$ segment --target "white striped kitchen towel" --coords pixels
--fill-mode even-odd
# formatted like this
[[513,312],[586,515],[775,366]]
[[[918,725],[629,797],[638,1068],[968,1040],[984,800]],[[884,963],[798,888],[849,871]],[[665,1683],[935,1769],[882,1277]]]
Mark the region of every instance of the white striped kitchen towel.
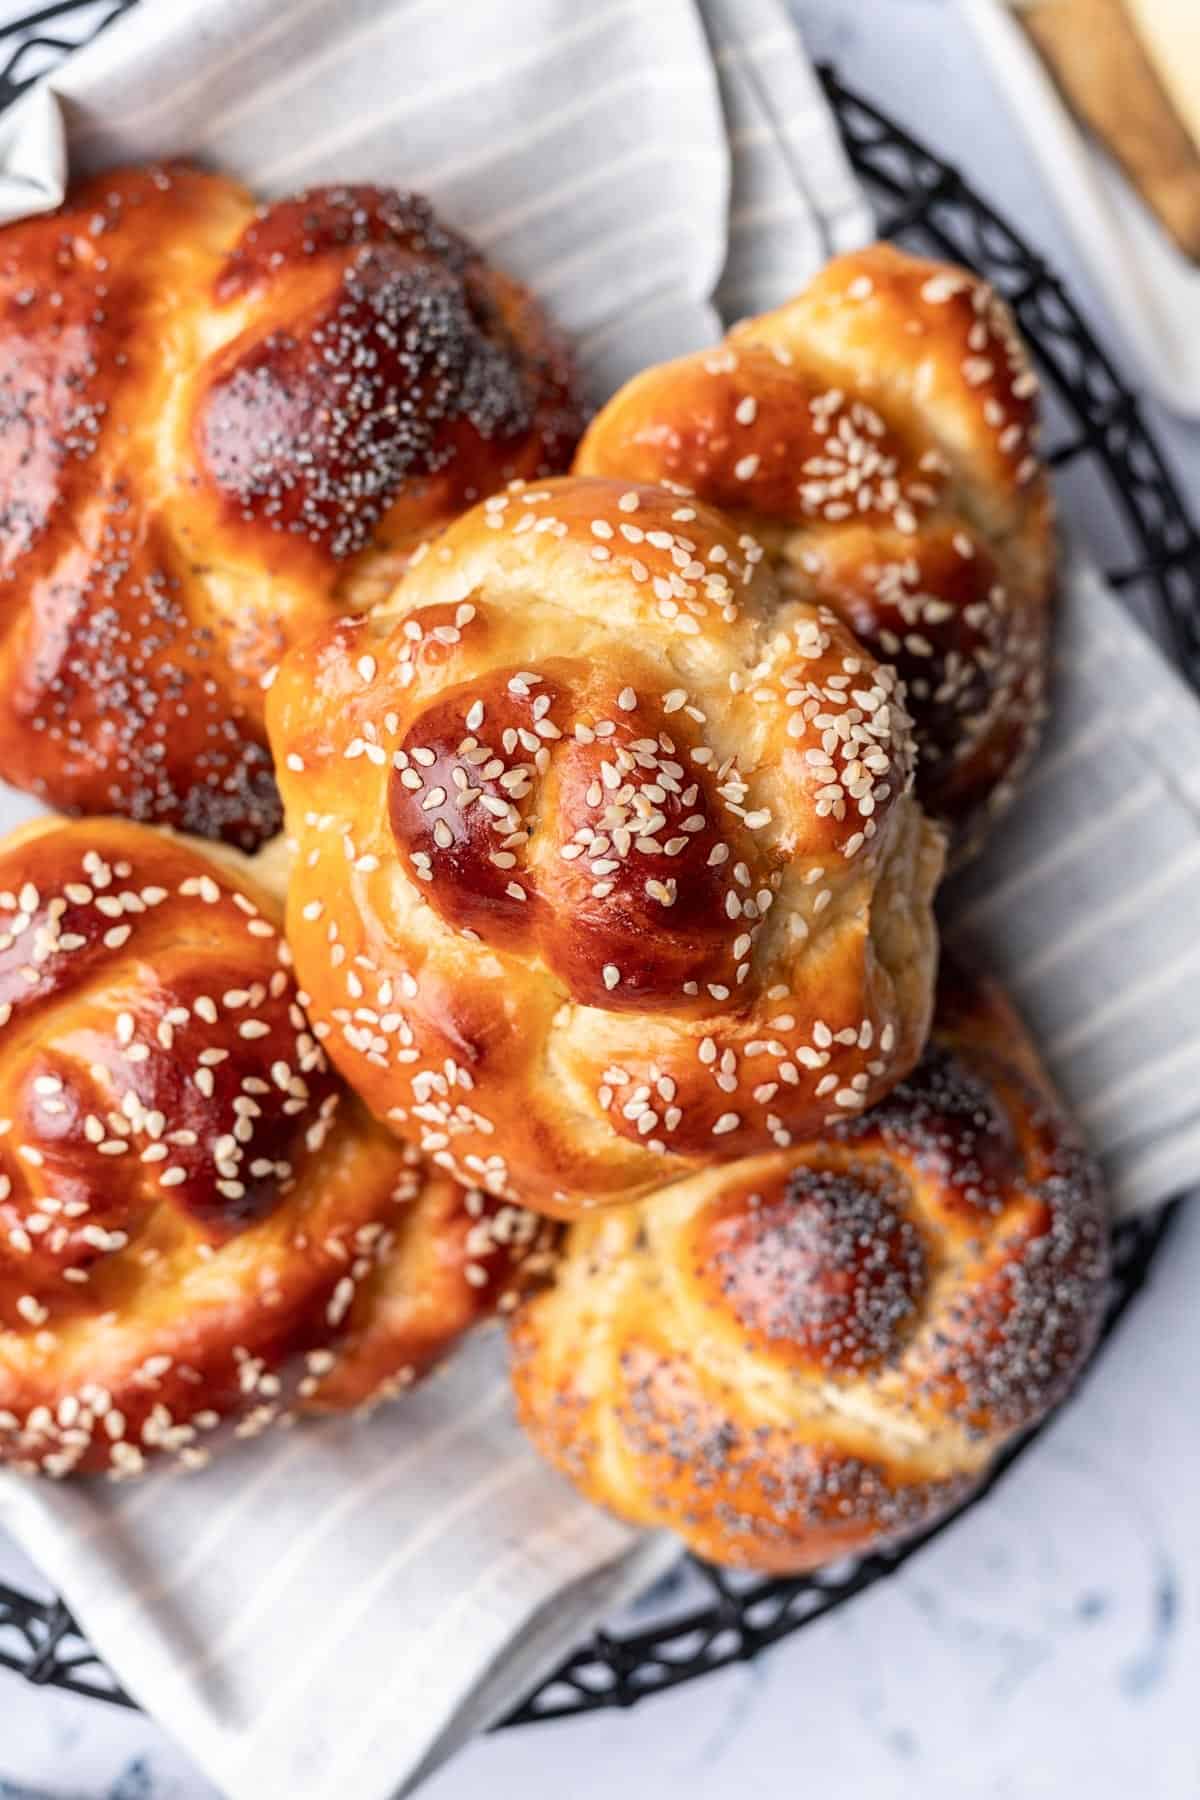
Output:
[[[502,262],[535,284],[578,338],[598,397],[634,367],[712,339],[719,319],[778,302],[830,254],[870,235],[870,218],[780,0],[413,0],[149,0],[0,126],[0,218],[56,203],[69,147],[73,168],[168,153],[201,156],[270,191],[320,179],[374,179],[419,187]],[[511,1420],[495,1336],[482,1333],[445,1372],[373,1422],[340,1421],[257,1442],[187,1479],[159,1471],[137,1487],[0,1485],[0,1515],[64,1594],[113,1668],[235,1800],[387,1800],[516,1701],[539,1674],[675,1554],[663,1538],[640,1538],[589,1510],[527,1451]],[[1200,867],[1200,711],[1099,581],[1080,565],[1067,583],[1059,691],[1049,744],[1017,811],[953,896],[955,925],[1011,983],[1093,1133],[1122,1207],[1148,1205],[1200,1175],[1200,962],[1188,884]],[[0,825],[29,804],[0,793]]]
[[1057,672],[1045,741],[1016,805],[989,842],[985,855],[956,881],[943,899],[949,937],[1002,974],[1104,1167],[1114,1206],[1120,1215],[1150,1209],[1200,1181],[1200,916],[1194,895],[1200,880],[1200,704],[1084,558],[1075,557],[1066,569],[1057,644]]
[[225,1793],[243,1800],[384,1800],[439,1763],[468,1736],[511,1708],[597,1621],[643,1589],[679,1552],[664,1535],[638,1536],[585,1505],[536,1458],[513,1424],[498,1334],[482,1330],[453,1361],[389,1412],[368,1420],[344,1419],[259,1440],[192,1478],[161,1470],[136,1485],[74,1484],[47,1491],[11,1477],[0,1480],[0,1516],[78,1614],[111,1667]]

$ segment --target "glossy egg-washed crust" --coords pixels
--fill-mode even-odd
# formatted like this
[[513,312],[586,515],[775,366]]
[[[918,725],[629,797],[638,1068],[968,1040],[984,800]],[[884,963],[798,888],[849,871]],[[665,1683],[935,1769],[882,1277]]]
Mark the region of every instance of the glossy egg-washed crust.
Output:
[[137,1474],[153,1453],[198,1466],[226,1436],[253,1434],[305,1411],[360,1406],[411,1383],[476,1320],[512,1301],[520,1271],[546,1247],[544,1224],[429,1170],[342,1090],[299,1006],[277,905],[241,860],[133,823],[98,820],[29,826],[0,845],[0,1460],[27,1472]]
[[1037,379],[1007,309],[988,285],[967,271],[879,245],[836,259],[792,302],[734,327],[721,347],[650,369],[624,387],[593,420],[575,460],[578,472],[676,483],[729,510],[766,545],[787,591],[829,604],[878,658],[894,663],[904,680],[918,745],[917,794],[928,812],[951,828],[956,856],[968,854],[1005,802],[1036,744],[1043,708],[1055,567],[1051,491],[1036,453]]
[[928,1027],[935,949],[930,905],[942,844],[911,798],[912,737],[892,671],[877,664],[829,611],[784,595],[756,543],[721,515],[653,487],[570,479],[510,490],[463,517],[413,565],[385,607],[321,633],[287,657],[269,696],[268,721],[296,857],[288,892],[288,933],[317,1037],[372,1110],[461,1178],[559,1216],[630,1197],[694,1169],[779,1145],[869,1104],[916,1061]]
[[591,1498],[635,1523],[674,1528],[699,1554],[723,1564],[775,1572],[798,1571],[913,1531],[963,1499],[1010,1437],[1033,1424],[1069,1387],[1096,1339],[1107,1275],[1107,1228],[1098,1180],[1017,1019],[996,988],[944,975],[931,1043],[917,1069],[874,1109],[805,1144],[692,1178],[635,1206],[590,1217],[572,1225],[554,1284],[518,1309],[511,1338],[519,1416],[538,1447]]
[[261,678],[295,636],[385,592],[415,542],[509,478],[564,468],[580,426],[566,349],[532,298],[439,223],[421,198],[368,187],[319,189],[261,207],[231,179],[174,166],[114,171],[73,190],[62,209],[0,229],[0,777],[67,811],[116,813],[250,846],[275,830],[280,816],[262,724]]

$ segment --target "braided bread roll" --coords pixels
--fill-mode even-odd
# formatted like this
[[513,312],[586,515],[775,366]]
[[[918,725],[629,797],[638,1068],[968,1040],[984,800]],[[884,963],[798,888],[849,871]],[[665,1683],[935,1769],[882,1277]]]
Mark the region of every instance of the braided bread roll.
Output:
[[247,1436],[304,1411],[359,1405],[410,1383],[473,1322],[510,1299],[522,1257],[545,1246],[539,1222],[430,1172],[340,1089],[299,1007],[277,905],[230,852],[217,861],[193,844],[135,824],[38,822],[0,845],[0,1459],[26,1472],[137,1474],[152,1453],[199,1465],[230,1430]]
[[931,1044],[918,1068],[878,1106],[803,1144],[697,1175],[639,1205],[594,1216],[571,1227],[554,1285],[521,1306],[512,1327],[513,1372],[520,1417],[537,1445],[590,1498],[636,1523],[674,1528],[696,1552],[719,1563],[787,1574],[913,1531],[963,1500],[1007,1441],[1036,1422],[1067,1390],[1095,1341],[1105,1287],[1107,1232],[1097,1178],[1019,1022],[994,986],[944,982]]
[[226,178],[180,167],[116,170],[74,189],[62,209],[0,229],[0,507],[7,525],[0,554],[0,777],[67,811],[117,813],[251,846],[277,830],[280,816],[263,729],[260,679],[298,635],[387,591],[412,544],[509,478],[564,468],[580,427],[566,349],[530,295],[441,225],[421,198],[372,188],[324,188],[257,208],[246,189]]
[[631,1197],[695,1169],[778,1145],[869,1104],[914,1063],[927,1032],[936,946],[930,904],[942,847],[909,794],[912,740],[893,673],[869,657],[828,610],[783,596],[756,543],[719,514],[655,488],[570,479],[500,494],[462,518],[410,569],[385,606],[312,638],[287,657],[269,697],[268,721],[296,857],[288,898],[288,933],[318,1038],[369,1107],[457,1176],[556,1215]]
[[875,656],[893,663],[904,680],[918,743],[917,793],[926,811],[949,828],[959,858],[976,846],[1035,749],[1044,703],[1054,571],[1053,501],[1036,449],[1036,377],[1007,309],[988,285],[962,268],[930,262],[881,244],[834,260],[801,294],[772,313],[740,323],[717,350],[691,355],[639,374],[602,409],[582,441],[575,467],[581,473],[675,483],[731,513],[766,546],[786,592],[830,605]]

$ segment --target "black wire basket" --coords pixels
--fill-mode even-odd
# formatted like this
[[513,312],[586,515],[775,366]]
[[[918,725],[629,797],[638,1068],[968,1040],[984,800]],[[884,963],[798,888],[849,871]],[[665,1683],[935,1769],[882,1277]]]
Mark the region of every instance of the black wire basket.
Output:
[[[820,72],[850,157],[876,209],[880,235],[968,265],[987,277],[1011,305],[1044,375],[1051,464],[1058,470],[1061,506],[1150,625],[1164,635],[1190,683],[1200,691],[1200,539],[1138,406],[1060,282],[1015,231],[947,164],[824,69]],[[502,1723],[509,1726],[632,1703],[746,1658],[842,1605],[888,1574],[961,1517],[967,1507],[900,1547],[848,1560],[799,1578],[763,1580],[727,1574],[690,1557],[640,1605],[632,1628],[594,1634]],[[38,1598],[0,1584],[0,1663],[31,1681],[126,1706],[134,1704],[89,1647],[62,1601]],[[0,106],[9,104],[28,84],[125,10],[132,0],[62,0],[0,28]],[[1151,1218],[1126,1221],[1114,1233],[1113,1277],[1103,1336],[1107,1340],[1145,1281],[1175,1211],[1170,1205]],[[1008,1449],[967,1506],[977,1506],[1037,1434],[1031,1433]]]

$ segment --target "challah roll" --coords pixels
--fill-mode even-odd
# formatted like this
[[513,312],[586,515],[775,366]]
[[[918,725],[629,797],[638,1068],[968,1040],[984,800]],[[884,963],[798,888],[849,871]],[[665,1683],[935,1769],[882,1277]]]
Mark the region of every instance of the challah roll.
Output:
[[1035,745],[1043,709],[1054,576],[1054,540],[1049,486],[1036,453],[1036,378],[1007,309],[988,285],[964,269],[926,261],[881,244],[834,260],[802,293],[772,313],[740,323],[717,350],[697,353],[639,374],[602,409],[584,438],[575,465],[581,473],[676,483],[729,511],[766,546],[786,592],[831,606],[876,657],[894,664],[904,680],[918,745],[917,792],[927,812],[951,828],[956,855],[966,855],[1008,798]]
[[252,1434],[305,1410],[358,1405],[414,1380],[473,1322],[510,1297],[522,1260],[545,1246],[541,1223],[429,1170],[346,1095],[310,1031],[298,1001],[277,907],[233,852],[215,859],[193,844],[132,823],[37,823],[0,844],[0,1460],[28,1472],[137,1474],[153,1453],[198,1465],[225,1436]]
[[928,1029],[935,950],[930,898],[941,867],[941,840],[910,797],[911,732],[893,672],[877,663],[829,610],[782,594],[755,541],[718,513],[653,487],[571,479],[506,492],[461,518],[411,567],[385,606],[331,628],[290,653],[269,696],[268,722],[296,856],[288,897],[288,932],[317,1038],[373,1111],[458,1177],[558,1216],[630,1197],[694,1170],[790,1142],[872,1103],[916,1061]]
[[1071,1384],[1095,1340],[1106,1279],[1106,1222],[1096,1176],[1017,1019],[993,986],[944,982],[931,1043],[917,1069],[875,1108],[790,1149],[701,1173],[637,1205],[594,1216],[571,1226],[555,1284],[521,1306],[513,1322],[513,1370],[520,1416],[537,1445],[587,1496],[637,1524],[673,1527],[696,1552],[719,1563],[772,1572],[796,1572],[914,1531],[965,1497],[1001,1447],[1040,1418]]
[[279,812],[262,723],[261,678],[298,635],[384,592],[419,538],[507,479],[566,467],[580,424],[564,345],[526,290],[491,268],[417,197],[368,187],[319,189],[257,208],[247,190],[227,178],[178,167],[116,170],[77,187],[60,210],[0,229],[0,505],[6,525],[0,556],[0,777],[66,811],[116,813],[250,846],[277,829]]

